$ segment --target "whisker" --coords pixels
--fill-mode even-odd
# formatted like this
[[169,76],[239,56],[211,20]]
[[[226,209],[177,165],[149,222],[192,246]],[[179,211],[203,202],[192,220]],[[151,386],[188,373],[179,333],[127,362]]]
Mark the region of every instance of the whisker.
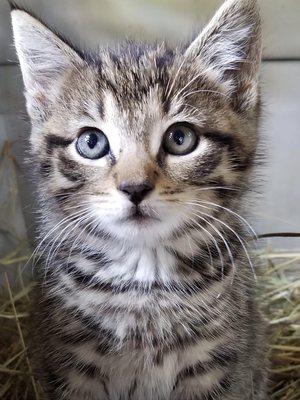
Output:
[[[222,271],[222,275],[223,274],[224,268],[224,261],[222,253],[218,244],[216,240],[212,234],[209,231],[196,221],[195,221],[190,217],[189,219],[198,226],[199,226],[201,230],[205,231],[207,234],[211,239],[212,240],[217,251],[220,259]],[[200,218],[202,219],[206,221],[204,218]]]
[[239,191],[239,189],[237,188],[228,187],[224,186],[207,186],[209,187],[199,188],[194,188],[193,190],[198,192],[201,191],[211,190],[215,189],[219,189],[231,191]]
[[[215,203],[203,200],[196,200],[197,204],[198,203],[208,204],[218,208],[220,208],[228,212],[236,217],[247,226],[256,239],[257,239],[257,235],[255,231],[248,221],[243,217],[239,214],[232,210],[228,208]],[[211,209],[213,209],[209,207],[207,207],[205,208]],[[203,207],[205,207],[204,205]]]
[[[81,213],[79,220],[76,218],[69,223],[67,225],[64,229],[61,230],[59,234],[52,243],[45,263],[45,270],[49,269],[48,268],[49,262],[51,261],[66,237],[70,235],[71,231],[72,233],[80,223],[82,219],[84,219],[90,212],[90,210],[86,210],[85,212]],[[71,225],[75,224],[72,230],[67,232],[60,241],[58,245],[56,247],[54,251],[52,251],[54,246],[62,235]]]
[[[196,75],[180,90],[175,94],[174,99],[177,100],[180,95],[193,83],[203,74],[202,70],[200,73]],[[189,93],[182,97],[183,100],[188,94],[204,92],[211,92],[216,93],[222,95],[226,97],[226,94],[217,91],[211,90],[202,89],[192,92]]]
[[218,91],[213,90],[209,90],[201,89],[202,90],[191,91],[193,92],[188,92],[180,99],[184,99],[189,96],[194,94],[201,93],[211,93],[220,95],[226,97],[226,94],[223,93]]
[[224,226],[232,232],[236,237],[242,246],[247,258],[251,269],[255,280],[257,280],[257,279],[253,264],[250,257],[247,249],[244,242],[234,229],[232,229],[229,225],[217,218],[209,214],[201,212],[201,214],[202,214],[218,222],[222,225]]
[[171,86],[169,88],[169,84],[171,80],[171,76],[167,84],[166,91],[166,98],[169,99],[169,97],[178,77],[181,70],[186,61],[186,58],[184,58],[179,67],[177,70],[177,71],[172,82]]
[[[210,261],[210,265],[213,266],[213,261],[211,251],[207,241],[204,236],[203,234],[198,231],[197,233],[198,233],[205,244],[209,255]],[[185,234],[187,238],[191,251],[192,254],[192,249],[190,243],[190,238],[187,232],[185,232]]]
[[[96,222],[93,220],[87,224],[85,224],[85,229],[82,229],[81,233],[77,236],[71,247],[69,252],[67,264],[69,264],[70,257],[72,256],[73,249],[74,249],[79,241],[80,237],[82,237],[83,234],[89,226]],[[91,234],[94,232],[99,225],[99,223],[92,229]],[[93,215],[93,213],[91,211],[90,217],[94,216]],[[82,253],[82,245],[81,247],[80,256]]]
[[199,232],[200,235],[202,240],[203,240],[205,244],[209,254],[210,259],[210,263],[213,267],[213,260],[210,248],[207,241],[206,240],[204,236],[205,235],[201,235],[203,234]]
[[[64,218],[55,225],[46,235],[40,242],[36,247],[29,258],[25,264],[22,268],[22,272],[26,268],[30,261],[34,258],[41,247],[42,245],[49,236],[53,233],[62,225],[68,221],[73,216],[67,216]],[[41,256],[36,260],[34,261],[34,265],[38,262]],[[73,214],[76,215],[77,215],[77,213]]]
[[[230,259],[233,270],[236,271],[236,267],[234,261],[233,255],[232,253],[229,245],[228,242],[222,234],[215,226],[202,216],[196,213],[194,213],[192,214],[203,220],[212,228],[221,239],[224,243]],[[222,270],[222,276],[224,272],[224,264]],[[206,214],[199,211],[201,215],[205,215]],[[208,213],[207,215],[209,216]]]
[[[234,272],[236,269],[233,256],[230,248],[228,243],[225,239],[223,235],[221,233],[213,224],[208,221],[203,217],[193,212],[192,211],[193,215],[194,215],[201,219],[211,227],[223,241],[227,250]],[[184,202],[180,201],[180,203],[186,205],[190,204],[191,205],[195,205],[193,204],[188,202]],[[223,276],[224,266],[224,262],[223,262],[222,263],[222,274]],[[215,241],[215,238],[207,231],[214,239]],[[200,212],[203,216],[205,214],[201,212]],[[200,226],[203,230],[203,228],[201,225]],[[222,262],[223,260],[223,258],[222,256]]]
[[77,197],[81,198],[84,196],[92,196],[94,197],[105,196],[109,195],[109,193],[105,193],[103,192],[99,193],[91,192],[87,192],[85,191],[84,193],[68,192],[66,192],[55,194],[55,197],[63,197],[67,195],[68,196],[73,197]]
[[186,103],[181,104],[186,108],[188,108],[192,109],[192,113],[193,115],[195,114],[199,114],[199,109],[196,107]]

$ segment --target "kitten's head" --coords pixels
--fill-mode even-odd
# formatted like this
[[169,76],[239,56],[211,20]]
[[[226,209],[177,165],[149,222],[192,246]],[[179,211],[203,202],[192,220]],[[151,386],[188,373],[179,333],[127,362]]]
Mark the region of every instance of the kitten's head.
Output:
[[43,202],[47,202],[63,217],[71,215],[85,228],[97,229],[125,239],[148,241],[159,241],[191,223],[203,223],[211,218],[213,211],[233,201],[245,185],[253,162],[257,140],[257,123],[259,110],[258,77],[261,54],[261,32],[258,8],[256,0],[227,0],[208,25],[192,43],[185,47],[174,50],[161,46],[148,46],[128,43],[116,50],[102,50],[98,53],[87,54],[76,49],[29,13],[19,8],[12,8],[12,21],[16,47],[24,80],[28,112],[32,122],[31,143],[34,161],[40,172],[40,186]]

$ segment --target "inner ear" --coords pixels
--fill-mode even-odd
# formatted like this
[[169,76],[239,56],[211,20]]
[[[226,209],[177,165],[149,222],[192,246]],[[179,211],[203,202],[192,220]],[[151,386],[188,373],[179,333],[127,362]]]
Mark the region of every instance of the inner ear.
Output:
[[226,93],[231,100],[233,107],[239,111],[245,111],[254,107],[257,102],[258,84],[258,80],[261,58],[261,20],[258,5],[256,0],[227,0],[217,12],[210,22],[200,34],[190,45],[185,52],[185,56],[191,59],[202,68],[215,72],[217,83],[223,83],[223,87],[226,88]]
[[25,88],[25,92],[28,112],[31,118],[38,118],[43,117],[47,110],[55,100],[58,92],[61,79],[68,70],[73,69],[83,64],[83,60],[79,53],[69,44],[38,19],[26,11],[19,9],[13,9],[11,13],[15,45],[20,64]]

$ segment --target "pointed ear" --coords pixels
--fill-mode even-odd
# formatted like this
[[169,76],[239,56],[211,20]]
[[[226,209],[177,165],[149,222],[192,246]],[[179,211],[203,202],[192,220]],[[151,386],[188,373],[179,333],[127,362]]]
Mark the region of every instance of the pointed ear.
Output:
[[235,109],[241,112],[251,110],[256,106],[258,99],[258,80],[261,58],[261,22],[258,5],[256,0],[227,0],[221,7],[210,22],[202,32],[190,45],[186,51],[186,56],[191,57],[208,71],[213,71],[216,78],[219,82],[223,84],[226,93],[229,97]]
[[61,38],[59,37],[41,22],[29,13],[21,9],[12,9],[11,14],[15,46],[19,60],[23,78],[28,112],[31,118],[44,120],[57,95],[60,82],[64,74],[71,68],[77,67],[84,62],[79,54]]

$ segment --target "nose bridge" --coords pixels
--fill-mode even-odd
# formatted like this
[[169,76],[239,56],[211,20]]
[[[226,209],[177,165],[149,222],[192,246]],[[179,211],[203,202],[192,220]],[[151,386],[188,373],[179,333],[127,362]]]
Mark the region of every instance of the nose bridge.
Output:
[[150,158],[145,151],[139,150],[141,151],[137,151],[128,153],[124,152],[122,154],[116,165],[115,176],[117,187],[124,182],[132,184],[142,184],[146,183],[154,185],[155,171],[155,166],[153,162]]

